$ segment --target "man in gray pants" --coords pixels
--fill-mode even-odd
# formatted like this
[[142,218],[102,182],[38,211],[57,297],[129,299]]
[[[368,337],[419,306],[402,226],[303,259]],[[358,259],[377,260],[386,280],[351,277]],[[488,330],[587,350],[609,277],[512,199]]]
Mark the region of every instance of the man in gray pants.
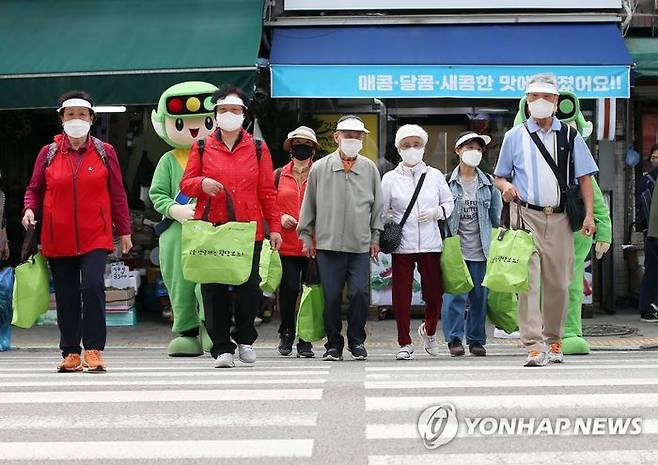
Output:
[[380,177],[377,168],[373,162],[359,153],[363,146],[363,137],[369,132],[360,118],[349,114],[339,119],[334,137],[340,149],[314,163],[310,171],[297,229],[300,239],[304,242],[303,251],[307,257],[317,259],[325,300],[324,322],[328,340],[323,360],[337,361],[342,359],[344,340],[341,334],[341,297],[343,288],[347,282],[350,304],[347,335],[349,350],[355,360],[366,360],[367,354],[364,343],[366,337],[365,330],[369,301],[369,258],[376,260],[379,252],[379,236],[382,229],[381,212],[383,207]]

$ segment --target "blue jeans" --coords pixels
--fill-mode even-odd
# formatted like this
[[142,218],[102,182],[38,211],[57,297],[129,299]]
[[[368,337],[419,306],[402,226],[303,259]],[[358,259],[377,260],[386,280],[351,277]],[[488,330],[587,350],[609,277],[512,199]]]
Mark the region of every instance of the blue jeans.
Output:
[[[488,290],[481,285],[484,278],[486,267],[486,261],[465,261],[475,286],[468,294],[459,294],[455,295],[444,293],[442,309],[442,327],[446,342],[462,341],[465,334],[467,345],[474,343],[486,344],[486,335],[485,326]],[[466,318],[465,313],[467,299],[471,303]]]

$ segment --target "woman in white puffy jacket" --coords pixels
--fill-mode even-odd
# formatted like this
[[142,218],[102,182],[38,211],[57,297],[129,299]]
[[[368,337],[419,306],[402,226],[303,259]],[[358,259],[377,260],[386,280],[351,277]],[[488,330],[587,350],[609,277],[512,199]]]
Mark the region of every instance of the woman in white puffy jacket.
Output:
[[418,327],[418,333],[423,341],[425,351],[432,356],[439,356],[439,348],[436,338],[436,329],[442,302],[442,282],[440,266],[440,256],[442,244],[438,221],[449,217],[454,207],[453,196],[442,172],[423,163],[423,156],[428,139],[428,133],[418,125],[404,125],[396,132],[395,143],[402,160],[398,166],[384,175],[382,182],[384,205],[384,221],[400,222],[411,200],[421,176],[425,173],[425,178],[416,201],[404,226],[400,246],[393,252],[392,267],[392,302],[397,324],[399,349],[395,359],[409,360],[414,358],[414,346],[409,335],[413,276],[417,264],[421,277],[422,295],[426,305],[424,322]]

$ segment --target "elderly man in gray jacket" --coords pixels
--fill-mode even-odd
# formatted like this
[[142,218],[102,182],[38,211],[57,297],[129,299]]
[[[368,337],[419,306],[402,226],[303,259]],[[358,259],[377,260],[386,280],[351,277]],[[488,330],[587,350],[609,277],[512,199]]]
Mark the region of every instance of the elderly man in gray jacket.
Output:
[[364,343],[366,337],[365,328],[369,303],[369,258],[376,260],[379,252],[379,236],[383,226],[381,215],[383,204],[380,177],[377,168],[373,162],[359,153],[363,146],[363,137],[369,132],[360,118],[349,114],[339,119],[334,137],[339,149],[313,164],[308,179],[297,231],[304,244],[303,250],[306,256],[316,258],[323,287],[325,301],[324,322],[328,340],[323,360],[335,361],[342,360],[344,340],[341,334],[341,297],[343,288],[347,282],[350,304],[347,333],[348,349],[355,360],[366,360],[367,354]]

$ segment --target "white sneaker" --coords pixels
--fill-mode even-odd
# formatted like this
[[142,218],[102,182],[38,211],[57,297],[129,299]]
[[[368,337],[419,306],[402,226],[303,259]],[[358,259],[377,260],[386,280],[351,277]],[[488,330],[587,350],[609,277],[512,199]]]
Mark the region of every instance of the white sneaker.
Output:
[[254,348],[250,345],[241,344],[237,344],[239,353],[239,360],[244,363],[251,364],[256,363],[256,353]]
[[423,322],[418,328],[418,332],[419,336],[423,339],[424,348],[427,353],[432,356],[439,356],[440,354],[439,346],[436,340],[436,335],[428,336],[425,330],[425,323]]
[[415,359],[415,355],[414,353],[415,349],[413,344],[409,344],[411,345],[406,345],[400,348],[396,355],[396,360],[411,360]]
[[508,333],[502,329],[495,327],[493,335],[494,338],[505,339],[520,339],[520,335],[519,331],[514,331],[510,333]]
[[224,353],[217,356],[216,361],[215,367],[218,368],[231,368],[235,367],[234,360],[234,355],[230,353]]

